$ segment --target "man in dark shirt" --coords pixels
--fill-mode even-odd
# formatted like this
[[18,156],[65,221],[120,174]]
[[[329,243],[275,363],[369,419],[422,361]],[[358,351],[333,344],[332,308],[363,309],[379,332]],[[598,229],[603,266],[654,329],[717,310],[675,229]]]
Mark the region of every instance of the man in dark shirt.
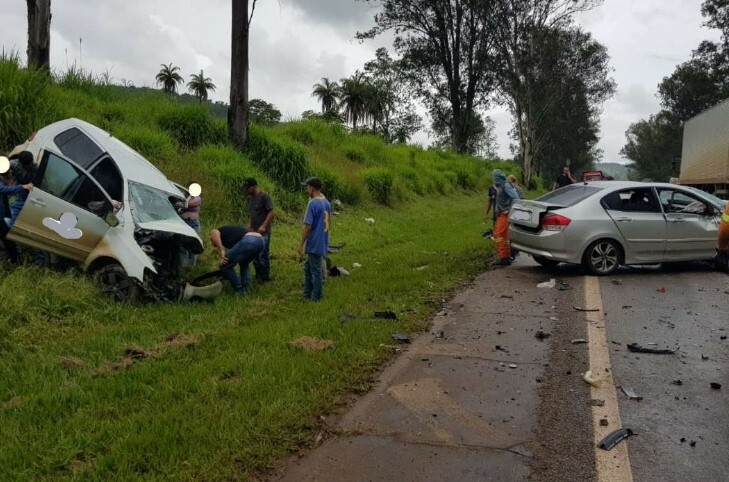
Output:
[[493,238],[493,227],[495,227],[497,218],[497,214],[495,206],[496,199],[498,192],[495,186],[491,185],[488,191],[488,200],[485,212],[482,220],[486,223],[489,219],[489,212],[492,212],[492,228],[487,230],[483,233],[483,237],[489,238]]
[[553,191],[559,188],[575,183],[577,181],[572,177],[569,166],[565,166],[562,173],[558,176],[553,184]]
[[271,226],[274,216],[274,206],[271,197],[266,193],[259,189],[256,179],[252,178],[246,178],[243,184],[243,189],[247,196],[247,210],[249,221],[248,228],[261,234],[263,237],[265,245],[261,254],[253,263],[256,273],[256,277],[259,281],[266,282],[270,280],[270,248]]

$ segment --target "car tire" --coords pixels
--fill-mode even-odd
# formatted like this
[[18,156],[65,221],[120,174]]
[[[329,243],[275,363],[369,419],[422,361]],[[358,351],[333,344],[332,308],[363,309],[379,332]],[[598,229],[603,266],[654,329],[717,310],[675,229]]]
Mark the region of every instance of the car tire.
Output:
[[533,259],[539,264],[543,267],[548,269],[552,269],[556,268],[559,264],[559,261],[553,260],[545,257],[539,256],[532,256]]
[[622,248],[617,242],[609,239],[603,239],[594,242],[588,247],[583,256],[583,265],[590,274],[596,276],[604,276],[612,274],[618,269],[622,262]]
[[102,292],[109,295],[117,302],[132,303],[139,301],[141,292],[140,288],[136,281],[129,277],[123,267],[115,262],[104,266],[94,273],[94,279]]

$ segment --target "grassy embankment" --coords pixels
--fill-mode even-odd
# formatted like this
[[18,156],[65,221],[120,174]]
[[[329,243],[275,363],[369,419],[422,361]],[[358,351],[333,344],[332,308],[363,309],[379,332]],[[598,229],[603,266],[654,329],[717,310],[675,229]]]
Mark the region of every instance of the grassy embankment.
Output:
[[[182,107],[173,99],[100,85],[77,73],[48,84],[6,62],[0,62],[0,81],[10,102],[0,108],[0,141],[7,147],[49,121],[75,116],[104,127],[143,153],[169,176],[184,183],[194,179],[204,185],[203,229],[242,221],[243,200],[235,188],[245,176],[255,175],[281,208],[272,241],[274,283],[254,286],[253,294],[241,299],[227,292],[211,304],[122,306],[102,299],[88,279],[26,267],[13,270],[0,265],[0,480],[54,479],[59,478],[135,480],[140,479],[215,480],[243,478],[270,467],[279,457],[308,444],[316,430],[318,416],[338,410],[348,393],[366,390],[378,367],[394,353],[390,332],[415,332],[426,328],[425,321],[445,296],[484,268],[493,246],[481,238],[483,194],[493,163],[407,146],[386,146],[374,137],[349,135],[340,127],[301,121],[270,128],[254,127],[250,152],[240,154],[225,144],[222,122],[209,117],[204,107]],[[333,196],[346,203],[333,221],[332,243],[347,245],[332,261],[352,271],[352,276],[327,280],[323,303],[304,303],[301,294],[302,273],[295,256],[305,198],[296,186],[302,176],[313,173],[324,177]],[[291,346],[290,341],[305,335],[335,342],[330,350],[308,352]],[[397,312],[401,322],[367,319],[340,322],[342,312],[365,318],[384,308]],[[213,268],[216,259],[210,250],[201,257],[198,272]],[[365,224],[364,217],[374,217],[374,225]],[[23,93],[36,88],[33,99]]]

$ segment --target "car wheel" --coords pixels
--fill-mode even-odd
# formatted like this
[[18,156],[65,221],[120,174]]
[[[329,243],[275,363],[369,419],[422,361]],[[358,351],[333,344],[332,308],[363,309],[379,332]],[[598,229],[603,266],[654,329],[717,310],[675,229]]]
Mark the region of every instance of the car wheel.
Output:
[[621,249],[617,242],[607,239],[603,239],[595,242],[588,247],[583,257],[583,264],[589,273],[596,276],[602,276],[611,274],[617,270],[621,262]]
[[534,261],[535,261],[542,266],[549,269],[553,269],[557,267],[559,264],[559,262],[545,257],[539,256],[533,256]]
[[121,265],[115,263],[104,266],[94,273],[94,278],[101,291],[111,296],[115,301],[132,303],[138,301],[140,296],[140,288],[134,280],[128,276],[125,270]]

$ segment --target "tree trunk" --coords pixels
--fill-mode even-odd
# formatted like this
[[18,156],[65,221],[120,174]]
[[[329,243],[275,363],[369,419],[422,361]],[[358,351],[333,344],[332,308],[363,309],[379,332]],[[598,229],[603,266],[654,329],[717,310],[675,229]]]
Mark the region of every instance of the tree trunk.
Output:
[[27,5],[28,23],[28,35],[27,58],[29,67],[41,70],[50,71],[50,35],[51,13],[51,0],[26,0]]
[[248,139],[248,43],[249,32],[248,0],[232,0],[232,33],[230,103],[228,111],[228,126],[229,136],[234,145],[239,148],[244,148]]

